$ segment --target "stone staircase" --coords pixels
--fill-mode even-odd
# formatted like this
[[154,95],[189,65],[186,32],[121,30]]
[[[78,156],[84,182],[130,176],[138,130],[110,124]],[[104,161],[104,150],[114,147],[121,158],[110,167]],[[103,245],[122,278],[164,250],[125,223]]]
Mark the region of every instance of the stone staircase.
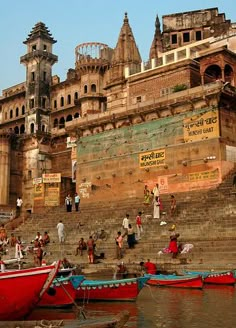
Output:
[[[122,221],[126,213],[130,213],[130,222],[135,228],[135,217],[139,211],[143,211],[143,222],[144,234],[134,249],[125,249],[123,261],[129,265],[130,271],[134,272],[138,270],[139,262],[149,258],[160,266],[162,270],[180,271],[184,269],[222,269],[235,268],[234,261],[236,257],[236,199],[232,183],[232,172],[217,189],[194,191],[186,193],[176,193],[177,209],[174,219],[168,219],[168,213],[170,202],[170,195],[166,194],[161,195],[163,206],[163,210],[160,221],[155,220],[152,217],[152,205],[146,207],[143,203],[143,199],[136,198],[125,200],[119,203],[102,202],[90,204],[81,204],[81,212],[67,213],[64,207],[48,208],[43,208],[41,213],[33,214],[22,224],[14,230],[15,235],[20,235],[28,244],[35,236],[37,231],[43,232],[48,231],[52,242],[47,246],[45,260],[49,263],[56,259],[66,257],[73,263],[79,265],[88,271],[108,269],[118,262],[115,258],[115,238],[118,230],[122,230]],[[97,240],[97,253],[104,252],[106,259],[95,265],[89,266],[86,251],[82,256],[74,256],[78,241],[82,236],[86,241],[91,234],[99,229],[103,229],[109,234],[106,241]],[[168,245],[170,233],[169,229],[174,222],[176,230],[180,235],[179,242],[195,244],[192,252],[184,255],[179,255],[177,259],[172,259],[170,255],[166,254],[159,257],[157,254],[159,250]],[[66,233],[66,245],[59,245],[56,226],[60,219],[64,222]],[[25,261],[32,264],[32,255],[28,254]],[[167,225],[159,226],[161,221],[167,221]],[[9,258],[14,250],[9,249]],[[83,226],[77,226],[80,221]]]

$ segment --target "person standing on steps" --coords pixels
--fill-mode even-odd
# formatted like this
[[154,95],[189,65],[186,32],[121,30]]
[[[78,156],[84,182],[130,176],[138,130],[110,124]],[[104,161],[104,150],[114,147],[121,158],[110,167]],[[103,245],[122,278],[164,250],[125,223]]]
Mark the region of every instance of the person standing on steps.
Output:
[[64,225],[62,222],[62,221],[61,219],[57,225],[58,234],[59,242],[60,244],[64,244],[65,240],[65,236]]
[[174,215],[176,210],[176,200],[174,195],[169,196],[171,197],[170,212],[170,217],[171,219]]
[[78,212],[79,212],[80,199],[80,195],[79,197],[78,193],[75,193],[74,201],[75,207],[75,211]]
[[143,204],[147,206],[151,205],[150,204],[150,190],[149,190],[147,185],[145,185],[144,190],[144,200]]
[[140,211],[136,217],[136,221],[137,235],[137,240],[141,239],[141,233],[143,233],[142,222],[142,212]]
[[123,239],[122,235],[120,231],[118,231],[116,239],[116,257],[119,261],[123,256],[122,252],[123,244]]
[[23,203],[23,201],[21,197],[18,197],[16,203],[16,217],[20,216]]
[[72,210],[72,199],[69,193],[68,193],[65,199],[66,210],[67,212],[71,212]]
[[154,196],[153,200],[153,204],[154,208],[153,209],[153,218],[156,219],[160,219],[160,197],[158,196]]
[[129,214],[126,214],[126,216],[123,220],[123,221],[122,225],[125,232],[124,236],[128,234],[129,220]]
[[88,241],[87,242],[88,258],[90,264],[93,264],[94,262],[94,254],[95,244],[93,239],[92,236],[90,236]]
[[155,199],[155,197],[160,197],[160,192],[159,185],[157,182],[155,186],[153,189],[152,193]]

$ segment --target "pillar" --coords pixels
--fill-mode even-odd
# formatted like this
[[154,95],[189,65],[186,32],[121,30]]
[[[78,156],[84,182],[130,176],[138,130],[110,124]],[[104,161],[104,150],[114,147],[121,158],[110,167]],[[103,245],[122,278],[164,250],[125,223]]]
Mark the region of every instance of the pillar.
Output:
[[10,176],[10,145],[9,140],[7,134],[3,133],[0,133],[0,204],[5,205],[9,204],[9,196]]

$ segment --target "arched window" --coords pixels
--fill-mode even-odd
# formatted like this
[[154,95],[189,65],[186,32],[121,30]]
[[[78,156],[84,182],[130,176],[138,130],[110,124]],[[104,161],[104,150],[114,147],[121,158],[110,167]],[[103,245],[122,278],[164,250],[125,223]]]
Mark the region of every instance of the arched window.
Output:
[[14,118],[13,117],[13,110],[11,108],[10,113],[10,119]]
[[71,104],[71,96],[70,93],[67,97],[67,104]]
[[56,119],[58,118],[54,119],[53,127],[55,128],[58,127],[58,119]]
[[26,114],[25,113],[25,106],[23,104],[22,109],[22,115]]
[[46,130],[45,125],[42,125],[42,132],[45,132]]
[[29,103],[30,109],[34,108],[34,98],[33,98],[29,100]]
[[65,120],[63,116],[61,119],[60,117],[59,125],[59,129],[66,127],[65,126]]
[[19,108],[17,106],[16,111],[16,117],[20,116],[19,115]]
[[75,100],[79,99],[78,98],[78,92],[75,92],[74,97]]
[[96,90],[96,84],[92,84],[91,87],[91,92],[94,92],[95,94]]
[[54,109],[58,108],[57,107],[57,100],[54,100]]
[[80,117],[79,113],[75,113],[74,118],[79,118]]
[[7,112],[5,112],[5,120],[7,120]]
[[233,85],[234,85],[234,79],[233,81],[234,75],[233,70],[231,66],[227,64],[226,63],[224,70],[225,82],[229,82],[230,83]]
[[61,97],[60,102],[61,107],[65,106],[64,105],[64,97]]
[[25,132],[25,127],[23,123],[20,127],[20,134],[24,134]]
[[42,108],[44,108],[45,110],[46,106],[46,98],[44,97],[43,96],[41,100],[42,102]]
[[30,128],[30,133],[34,133],[34,123],[31,123]]
[[84,85],[84,93],[86,94],[88,92],[88,88],[87,85]]
[[19,127],[17,125],[14,129],[15,134],[19,134]]
[[68,115],[66,118],[67,123],[68,121],[72,121],[72,115]]
[[204,76],[204,83],[209,83],[217,81],[222,79],[222,75],[221,68],[217,65],[209,65],[205,71]]

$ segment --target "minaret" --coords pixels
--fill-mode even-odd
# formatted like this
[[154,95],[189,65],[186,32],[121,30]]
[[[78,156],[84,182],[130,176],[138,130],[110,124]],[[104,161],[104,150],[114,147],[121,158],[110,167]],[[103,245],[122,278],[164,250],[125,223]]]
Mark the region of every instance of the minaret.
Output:
[[162,40],[162,36],[160,27],[160,23],[158,15],[156,16],[155,27],[155,32],[151,47],[150,49],[149,58],[150,62],[153,59],[158,59],[158,54],[163,52]]
[[54,63],[56,63],[58,58],[52,52],[52,47],[55,42],[48,29],[43,22],[38,22],[33,28],[28,37],[23,43],[27,45],[27,54],[20,58],[20,62],[26,66],[26,116],[25,120],[26,132],[28,134],[33,134],[37,132],[48,132],[49,128],[49,119],[50,97],[50,89],[52,73],[52,67]]

